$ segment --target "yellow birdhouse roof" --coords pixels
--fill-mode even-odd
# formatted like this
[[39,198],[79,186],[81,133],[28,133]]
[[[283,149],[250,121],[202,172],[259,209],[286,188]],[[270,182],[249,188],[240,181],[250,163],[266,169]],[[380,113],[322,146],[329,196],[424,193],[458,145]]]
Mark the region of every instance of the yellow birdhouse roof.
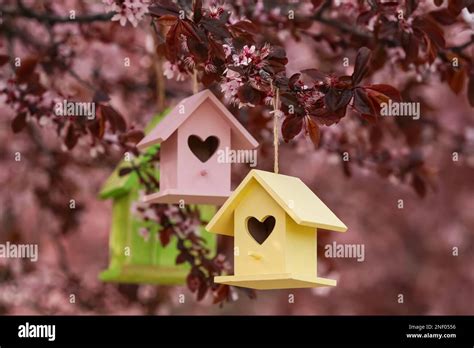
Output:
[[239,203],[246,193],[249,193],[248,187],[252,180],[256,180],[266,191],[297,224],[305,226],[343,232],[347,231],[347,226],[317,197],[299,178],[253,169],[249,173],[211,220],[208,224],[206,228],[209,232],[226,235],[233,236],[234,232],[233,213]]

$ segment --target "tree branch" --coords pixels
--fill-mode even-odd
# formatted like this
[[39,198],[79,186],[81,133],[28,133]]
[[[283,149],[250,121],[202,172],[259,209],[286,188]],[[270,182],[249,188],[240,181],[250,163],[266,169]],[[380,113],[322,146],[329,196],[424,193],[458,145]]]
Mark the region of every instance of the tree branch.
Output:
[[4,16],[13,17],[21,17],[33,19],[39,22],[48,24],[52,25],[56,24],[73,23],[89,23],[97,21],[108,21],[112,18],[115,13],[114,12],[93,14],[89,14],[77,16],[73,19],[68,16],[60,16],[50,13],[38,13],[27,7],[21,2],[23,1],[18,1],[18,9],[0,7],[0,11]]

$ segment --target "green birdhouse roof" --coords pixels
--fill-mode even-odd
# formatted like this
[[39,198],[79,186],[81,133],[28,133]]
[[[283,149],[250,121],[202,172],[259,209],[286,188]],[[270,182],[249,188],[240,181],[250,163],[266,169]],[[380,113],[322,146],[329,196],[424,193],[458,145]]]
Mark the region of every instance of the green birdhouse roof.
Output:
[[[117,166],[110,176],[107,179],[103,185],[98,197],[102,199],[116,198],[129,193],[133,188],[138,188],[139,182],[137,174],[134,172],[124,176],[120,176],[119,173],[120,169],[129,166],[126,160],[122,160]],[[171,110],[167,109],[159,114],[154,116],[145,129],[145,134],[148,134]],[[158,149],[160,145],[155,145],[147,150],[146,153],[152,153]]]

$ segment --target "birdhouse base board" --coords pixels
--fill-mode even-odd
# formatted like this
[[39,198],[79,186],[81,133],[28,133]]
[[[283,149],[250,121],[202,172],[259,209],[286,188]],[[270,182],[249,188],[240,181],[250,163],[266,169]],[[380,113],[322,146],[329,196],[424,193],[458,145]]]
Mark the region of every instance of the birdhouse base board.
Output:
[[110,268],[100,273],[99,277],[101,281],[108,282],[143,284],[176,285],[180,285],[184,284],[188,271],[185,269],[181,269],[173,267],[154,266],[144,265],[123,265],[122,267]]
[[146,195],[143,200],[146,203],[156,203],[179,204],[180,201],[183,200],[185,204],[199,204],[222,205],[232,193],[231,191],[227,192],[217,193],[191,192],[184,192],[177,189],[167,189],[154,194]]
[[245,275],[219,276],[214,278],[214,282],[235,286],[261,290],[280,289],[303,288],[310,288],[326,286],[336,286],[337,282],[336,280],[318,277],[307,277],[287,273],[283,274],[275,274],[253,275]]

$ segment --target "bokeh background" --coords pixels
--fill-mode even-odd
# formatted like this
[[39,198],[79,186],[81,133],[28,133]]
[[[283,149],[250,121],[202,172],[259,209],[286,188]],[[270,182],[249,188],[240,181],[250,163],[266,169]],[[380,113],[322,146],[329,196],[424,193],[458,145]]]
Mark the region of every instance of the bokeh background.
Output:
[[[106,284],[98,280],[98,274],[108,265],[108,240],[111,222],[111,202],[97,199],[101,186],[122,158],[122,149],[81,139],[73,150],[67,150],[53,128],[34,120],[27,130],[14,134],[10,125],[17,113],[2,95],[0,100],[0,242],[39,244],[39,260],[35,264],[28,260],[0,259],[0,314],[252,314],[346,315],[360,314],[474,314],[474,110],[467,101],[465,89],[456,95],[450,86],[424,71],[397,69],[395,62],[370,75],[370,81],[395,85],[404,94],[423,103],[421,120],[405,122],[417,139],[407,142],[408,135],[391,126],[394,121],[385,119],[383,144],[392,153],[423,158],[424,184],[390,175],[384,176],[371,165],[359,160],[370,130],[350,114],[335,125],[321,129],[324,145],[318,149],[303,134],[280,146],[280,173],[299,177],[349,226],[348,233],[320,232],[320,247],[333,242],[365,245],[365,260],[324,258],[323,250],[319,250],[319,273],[339,280],[336,288],[257,291],[254,300],[239,290],[233,302],[215,306],[208,296],[199,303],[186,286]],[[140,129],[158,112],[156,89],[160,79],[165,82],[165,104],[170,107],[192,93],[192,81],[162,80],[163,61],[155,55],[152,30],[145,20],[137,27],[104,21],[81,25],[67,23],[48,27],[27,16],[9,19],[9,34],[0,33],[0,50],[2,54],[26,57],[41,51],[41,59],[47,60],[49,53],[27,44],[34,41],[47,47],[49,30],[65,55],[69,57],[73,73],[41,70],[42,82],[77,100],[87,100],[92,94],[85,81],[106,87],[113,106],[124,116],[128,124]],[[325,44],[304,36],[297,41],[287,28],[274,33],[285,46],[288,58],[287,75],[313,66],[327,72],[352,73],[353,65],[343,66],[342,57],[353,59],[356,50],[349,48],[334,52]],[[230,108],[260,143],[258,169],[272,170],[271,119],[266,108]],[[67,14],[70,7],[88,13],[104,13],[104,6],[101,2],[69,1],[40,4],[24,1],[35,10]],[[472,23],[466,22],[444,28],[451,45],[462,44],[473,34]],[[328,148],[341,133],[350,138],[345,142],[352,159],[345,165],[340,155]],[[6,87],[12,74],[8,64],[0,68],[2,89]],[[249,169],[244,166],[234,167],[233,184],[237,185]],[[309,30],[315,33],[334,33],[319,23],[313,23]],[[230,257],[232,239],[220,239],[222,250]],[[69,199],[76,199],[77,207],[72,213],[69,208]],[[474,57],[474,47],[465,50],[467,57]],[[13,0],[2,5],[17,9]],[[124,58],[130,58],[131,66],[124,67]],[[179,303],[179,294],[185,294],[185,303]],[[70,303],[70,294],[76,295],[76,303]],[[16,152],[21,153],[21,161],[15,161]],[[459,155],[458,161],[453,160],[453,151]],[[458,256],[453,255],[453,248],[458,248]],[[399,209],[399,200],[403,200],[403,209]],[[219,95],[219,87],[212,88]]]

